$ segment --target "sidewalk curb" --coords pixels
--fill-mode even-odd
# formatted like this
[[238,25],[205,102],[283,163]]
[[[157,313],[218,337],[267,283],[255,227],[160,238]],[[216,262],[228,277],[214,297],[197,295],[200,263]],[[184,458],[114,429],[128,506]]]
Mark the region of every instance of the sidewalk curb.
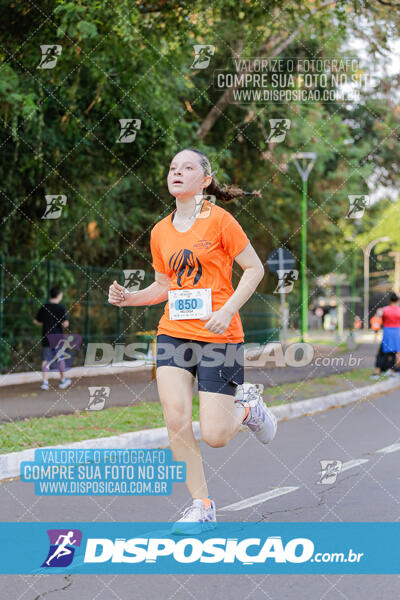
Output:
[[[143,371],[152,371],[152,364],[144,360],[136,360],[134,361],[126,361],[119,363],[103,366],[89,366],[73,367],[68,370],[68,377],[86,377]],[[14,373],[4,374],[0,375],[0,387],[12,386],[38,382],[42,382],[42,375],[41,371],[29,371],[31,372]],[[48,375],[48,379],[59,379],[60,376],[58,371],[50,371]]]
[[289,404],[277,406],[271,408],[278,420],[279,421],[292,419],[308,415],[312,415],[332,408],[336,408],[356,402],[363,401],[369,398],[377,396],[389,391],[400,389],[400,377],[396,377],[394,380],[390,380],[351,390],[295,402]]
[[[278,422],[297,418],[302,416],[311,415],[336,407],[341,407],[359,401],[363,401],[369,398],[380,395],[391,390],[400,389],[400,377],[394,380],[390,380],[357,389],[296,402],[290,404],[271,407],[272,411],[277,418]],[[61,445],[43,447],[39,449],[56,448],[95,449],[158,448],[165,448],[169,445],[167,427],[162,427],[117,435],[104,438],[89,439]],[[20,463],[24,461],[33,461],[35,448],[22,451],[0,455],[0,481],[18,477],[20,472]],[[196,420],[193,424],[194,435],[197,440],[201,439],[200,424]]]
[[[103,375],[111,375],[120,373],[124,373],[146,371],[151,371],[153,367],[152,360],[148,356],[147,358],[116,362],[105,365],[97,365],[73,367],[68,370],[68,377],[74,378],[89,377],[93,377]],[[42,378],[42,371],[29,371],[25,372],[7,373],[0,374],[0,388],[31,383],[41,382]],[[257,364],[263,354],[268,354],[269,347],[277,342],[271,342],[264,345],[263,349],[257,357],[251,359],[246,355],[244,367],[249,369],[262,367],[267,368],[282,368],[280,367],[273,367],[265,363],[261,365]],[[48,375],[48,379],[59,379],[59,371],[50,371]],[[315,348],[327,348],[327,346],[323,345],[315,344]],[[357,336],[357,344],[363,340]]]

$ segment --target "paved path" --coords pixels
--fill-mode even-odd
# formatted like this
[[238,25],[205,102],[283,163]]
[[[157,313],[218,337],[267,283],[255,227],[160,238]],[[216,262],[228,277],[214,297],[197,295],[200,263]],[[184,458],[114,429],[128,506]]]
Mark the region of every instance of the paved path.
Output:
[[[400,399],[398,391],[368,401],[281,423],[276,438],[270,446],[263,446],[247,432],[240,432],[226,447],[215,449],[200,442],[210,494],[216,501],[219,521],[268,521],[279,522],[336,521],[389,522],[398,520],[400,504]],[[391,600],[400,598],[400,577],[393,575],[300,575],[211,576],[187,575],[129,576],[117,575],[27,576],[1,576],[2,597],[12,600],[48,600],[74,600],[107,600],[111,598],[128,600],[161,598],[165,600],[214,600],[218,598],[261,600]],[[189,499],[185,484],[176,484],[170,497],[35,497],[32,484],[14,481],[0,484],[0,521],[56,521],[61,523],[67,521],[170,521],[176,519],[187,505]],[[336,459],[342,461],[344,468],[333,485],[319,485],[319,460]],[[287,487],[298,488],[292,491],[249,506],[254,496]],[[225,507],[244,501],[247,506],[228,512]],[[378,452],[396,443],[397,450],[392,452]]]
[[[38,383],[32,383],[10,387],[0,387],[0,422],[7,422],[29,417],[49,416],[63,414],[70,414],[77,410],[83,410],[87,407],[89,398],[88,386],[107,386],[111,388],[107,406],[127,406],[142,400],[158,401],[156,382],[151,379],[151,370],[144,371],[75,379],[72,386],[66,390],[60,390],[55,386],[49,391],[41,391]],[[372,368],[377,348],[374,344],[362,344],[353,352],[338,355],[333,347],[326,346],[315,354],[313,362],[305,367],[272,367],[271,363],[267,363],[267,368],[252,366],[246,369],[246,381],[264,384],[265,388],[296,381],[303,381],[360,368]]]

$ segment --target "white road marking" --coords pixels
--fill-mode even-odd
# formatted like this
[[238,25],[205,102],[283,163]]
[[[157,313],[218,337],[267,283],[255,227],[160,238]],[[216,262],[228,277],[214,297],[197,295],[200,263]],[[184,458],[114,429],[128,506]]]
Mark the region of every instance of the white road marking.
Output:
[[235,503],[220,508],[217,512],[222,511],[238,511],[261,503],[274,498],[291,492],[300,488],[298,487],[289,486],[285,487],[279,488],[253,496]]
[[357,466],[364,463],[368,462],[368,459],[353,459],[342,464],[342,467],[340,472],[342,472]]
[[[287,486],[289,487],[277,488],[248,498],[232,504],[223,507],[217,510],[217,512],[224,511],[239,511],[256,505],[299,489],[299,486]],[[340,473],[368,462],[368,459],[353,459],[342,464]],[[375,452],[381,452],[388,453],[400,450],[400,443],[398,443],[381,449]]]
[[383,448],[376,451],[378,453],[391,453],[400,450],[400,443],[396,443],[389,446]]

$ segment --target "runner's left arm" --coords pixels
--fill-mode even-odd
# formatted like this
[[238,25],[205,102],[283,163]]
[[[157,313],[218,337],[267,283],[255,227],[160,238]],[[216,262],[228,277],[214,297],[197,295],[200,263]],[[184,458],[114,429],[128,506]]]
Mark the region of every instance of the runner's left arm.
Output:
[[253,294],[264,275],[264,268],[262,263],[250,242],[246,246],[234,259],[244,271],[237,287],[234,293],[220,309],[212,313],[212,315],[205,325],[205,327],[212,332],[220,335],[227,329],[234,315],[245,303]]
[[248,243],[244,250],[235,257],[235,260],[243,270],[243,274],[235,291],[225,304],[223,308],[229,311],[234,315],[247,301],[251,297],[264,276],[265,272],[264,267],[261,261],[251,243]]

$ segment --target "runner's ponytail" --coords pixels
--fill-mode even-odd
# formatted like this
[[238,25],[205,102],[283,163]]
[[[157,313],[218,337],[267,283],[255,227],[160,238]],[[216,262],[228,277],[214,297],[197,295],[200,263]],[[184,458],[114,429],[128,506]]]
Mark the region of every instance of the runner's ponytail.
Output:
[[203,190],[208,195],[212,195],[226,204],[232,202],[237,198],[244,196],[252,196],[261,197],[261,193],[260,190],[255,190],[251,192],[248,192],[235,185],[225,185],[220,186],[213,175],[210,162],[207,156],[200,151],[194,148],[186,148],[183,150],[188,150],[197,153],[200,157],[200,163],[203,169],[205,175],[212,175],[212,180],[209,186]]

